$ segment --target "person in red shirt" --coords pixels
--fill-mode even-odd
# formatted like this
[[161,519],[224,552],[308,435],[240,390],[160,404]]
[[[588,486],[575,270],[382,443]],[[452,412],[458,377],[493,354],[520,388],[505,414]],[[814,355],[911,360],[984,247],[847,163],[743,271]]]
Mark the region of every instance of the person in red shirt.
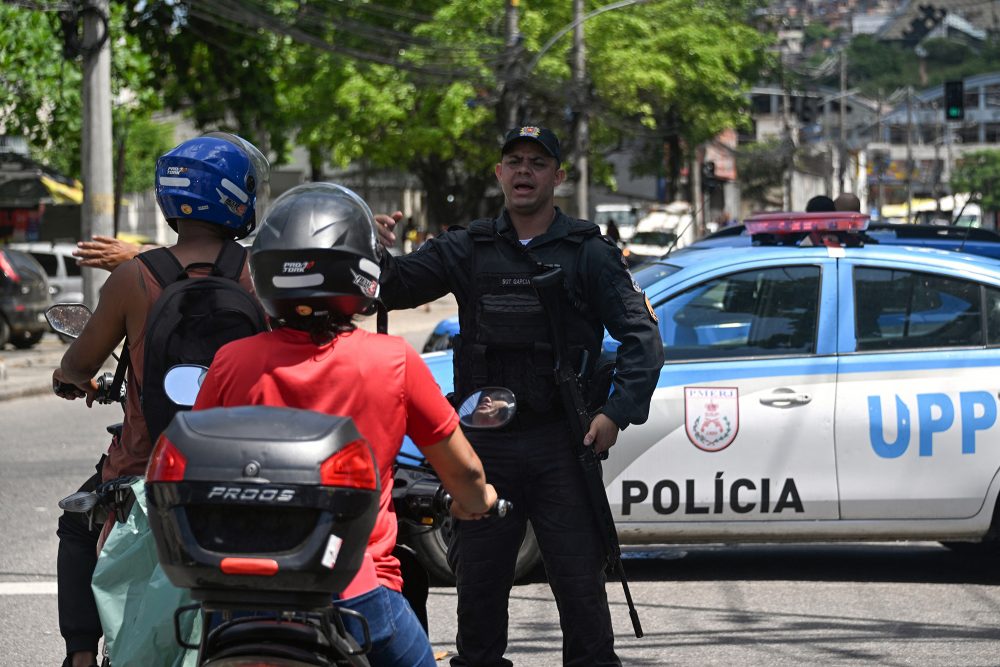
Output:
[[[251,269],[256,292],[272,321],[273,330],[228,344],[219,349],[200,389],[194,409],[249,405],[291,407],[351,417],[374,451],[381,482],[380,507],[361,570],[335,604],[360,612],[368,622],[374,649],[367,655],[372,665],[435,665],[428,637],[402,594],[401,566],[392,553],[396,541],[397,523],[392,503],[393,463],[406,434],[414,441],[454,499],[451,512],[460,519],[482,519],[497,500],[495,489],[486,482],[481,462],[458,426],[458,417],[415,350],[401,338],[358,330],[352,322],[354,314],[370,312],[379,293],[378,253],[374,217],[366,203],[351,190],[329,183],[314,183],[295,187],[277,199],[264,219],[251,252]],[[346,628],[360,641],[364,636],[354,618],[344,617]]]

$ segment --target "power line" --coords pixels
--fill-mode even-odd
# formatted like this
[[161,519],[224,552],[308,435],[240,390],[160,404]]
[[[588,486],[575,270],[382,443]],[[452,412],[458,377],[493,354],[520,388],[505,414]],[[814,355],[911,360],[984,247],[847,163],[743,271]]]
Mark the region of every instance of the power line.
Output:
[[315,48],[366,62],[381,64],[432,78],[452,80],[455,76],[468,76],[472,74],[468,67],[446,63],[442,65],[432,64],[421,64],[396,57],[337,44],[331,42],[296,26],[289,25],[278,17],[230,0],[204,0],[190,5],[191,14],[209,22],[232,29],[236,26],[283,35],[295,41]]

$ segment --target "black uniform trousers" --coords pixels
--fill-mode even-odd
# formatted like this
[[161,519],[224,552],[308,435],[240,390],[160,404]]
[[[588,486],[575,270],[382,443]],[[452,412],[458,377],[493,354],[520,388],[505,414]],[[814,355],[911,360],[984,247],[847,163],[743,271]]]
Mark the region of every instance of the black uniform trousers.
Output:
[[[103,525],[98,523],[89,528],[86,514],[64,511],[58,522],[57,534],[59,541],[57,560],[58,607],[60,631],[66,643],[67,655],[82,651],[97,652],[98,644],[103,632],[96,604],[91,587],[91,582],[98,558],[97,544]],[[97,472],[80,487],[80,491],[93,491],[100,482],[104,456],[97,465]]]
[[487,481],[495,486],[500,497],[513,502],[513,511],[505,517],[456,522],[447,556],[457,578],[458,614],[457,656],[451,660],[452,667],[488,667],[512,665],[503,655],[507,647],[509,593],[513,584],[516,555],[530,519],[539,544],[547,577],[557,605],[563,639],[562,649],[563,665],[621,665],[613,647],[614,639],[605,585],[606,557],[583,482],[582,475],[569,441],[568,426],[564,420],[529,426],[517,422],[500,431],[467,431],[467,435],[484,465]]

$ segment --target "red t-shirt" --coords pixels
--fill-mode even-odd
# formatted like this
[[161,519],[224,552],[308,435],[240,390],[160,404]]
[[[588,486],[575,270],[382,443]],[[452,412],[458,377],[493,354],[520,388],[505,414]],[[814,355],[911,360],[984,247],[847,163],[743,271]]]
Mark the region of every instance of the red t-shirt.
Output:
[[396,543],[397,522],[391,499],[393,480],[392,466],[405,434],[419,447],[427,447],[450,436],[458,425],[458,417],[416,351],[401,338],[356,330],[339,336],[329,343],[318,348],[305,332],[284,328],[228,343],[218,351],[202,385],[194,409],[255,405],[289,407],[351,417],[359,431],[373,447],[381,481],[379,512],[367,549],[374,561],[379,584],[401,592],[402,579],[398,560],[390,554]]

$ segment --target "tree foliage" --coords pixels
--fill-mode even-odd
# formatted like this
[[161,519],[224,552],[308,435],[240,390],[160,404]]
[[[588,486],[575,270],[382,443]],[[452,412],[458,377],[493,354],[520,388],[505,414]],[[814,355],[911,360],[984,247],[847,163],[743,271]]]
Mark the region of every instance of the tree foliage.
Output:
[[[860,88],[862,93],[874,98],[881,92],[891,92],[905,86],[920,88],[938,85],[947,80],[961,79],[977,74],[995,71],[1000,60],[1000,40],[989,40],[978,49],[962,43],[941,39],[927,40],[923,45],[927,55],[923,58],[923,71],[926,77],[921,74],[921,61],[912,48],[898,43],[881,41],[871,35],[857,35],[847,47],[848,76],[851,86]],[[829,85],[838,85],[835,74],[823,82]]]
[[951,179],[952,188],[954,192],[967,192],[973,195],[973,199],[979,200],[984,210],[995,211],[1000,211],[1000,150],[983,150],[968,153],[959,159]]
[[[383,0],[377,3],[306,0],[145,0],[117,0],[114,5],[117,82],[128,84],[144,109],[154,99],[168,109],[183,110],[200,129],[234,130],[283,160],[294,144],[307,148],[314,178],[322,176],[324,165],[359,165],[365,170],[394,169],[415,175],[427,193],[432,223],[451,224],[494,209],[498,199],[492,169],[511,112],[521,121],[549,125],[561,136],[569,167],[578,144],[574,122],[584,110],[589,116],[592,179],[609,181],[610,171],[601,158],[624,147],[640,148],[636,173],[660,173],[665,143],[671,145],[675,178],[688,150],[726,128],[747,124],[745,92],[766,66],[769,39],[750,27],[748,19],[760,0],[652,0],[597,14],[584,23],[588,74],[584,87],[574,85],[572,65],[572,4],[561,0],[520,2],[517,46],[506,47],[504,0]],[[23,77],[41,91],[22,98],[13,128],[26,128],[34,147],[68,147],[79,132],[79,68],[73,63],[76,80],[60,72],[59,41],[49,15],[6,7],[36,51],[19,48],[22,70],[44,64]],[[63,80],[73,84],[70,105],[50,102]],[[59,122],[34,121],[26,109],[56,109]],[[602,0],[588,0],[586,10],[592,12],[608,4]]]
[[[64,48],[64,33],[56,14],[6,5],[0,5],[0,64],[0,132],[26,137],[33,158],[69,176],[80,177],[82,116],[82,61],[79,54],[67,53]],[[150,58],[123,29],[125,13],[122,7],[113,5],[110,20],[112,71],[113,118],[116,146],[122,139],[121,127],[125,119],[144,129],[137,133],[144,143],[140,145],[126,145],[124,172],[129,187],[145,189],[151,186],[153,175],[148,153],[170,147],[169,138],[161,131],[153,131],[149,120],[152,112],[160,108],[160,101],[150,83],[156,75]]]

